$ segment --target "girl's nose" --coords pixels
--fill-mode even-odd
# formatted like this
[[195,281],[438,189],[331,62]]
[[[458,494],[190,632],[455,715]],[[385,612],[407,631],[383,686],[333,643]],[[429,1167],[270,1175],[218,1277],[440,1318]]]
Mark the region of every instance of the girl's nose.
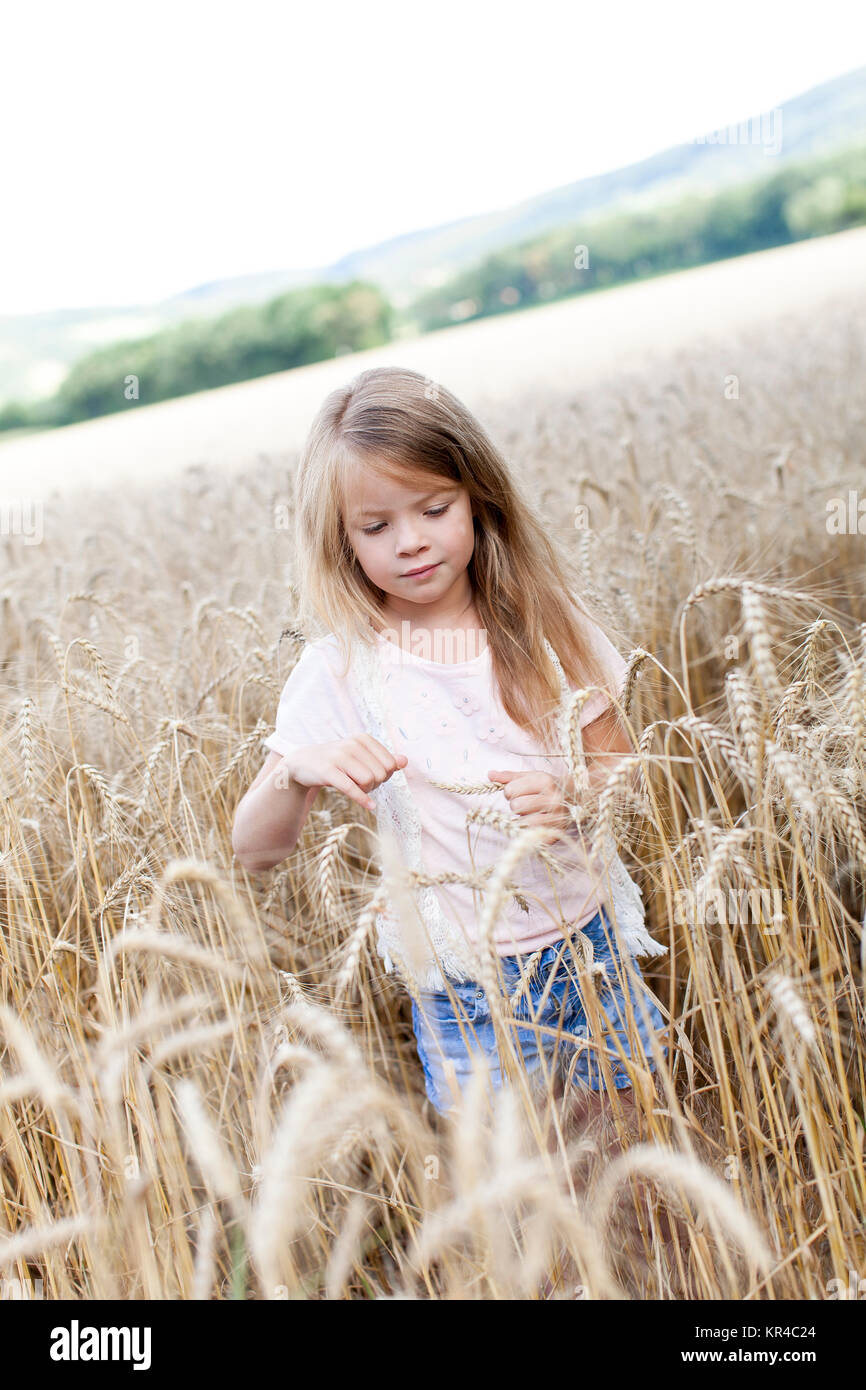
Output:
[[406,529],[398,533],[397,540],[397,545],[398,553],[404,554],[408,553],[412,553],[417,550],[419,545],[422,541],[420,534],[414,529]]

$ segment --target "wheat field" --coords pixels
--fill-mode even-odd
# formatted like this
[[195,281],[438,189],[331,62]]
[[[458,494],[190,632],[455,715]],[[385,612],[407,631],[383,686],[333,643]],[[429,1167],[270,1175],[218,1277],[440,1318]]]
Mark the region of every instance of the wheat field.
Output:
[[[602,816],[645,897],[648,929],[670,952],[641,966],[670,1026],[655,1078],[633,1063],[635,1106],[582,1111],[511,1086],[487,1114],[476,1086],[456,1122],[441,1120],[426,1102],[405,991],[382,971],[371,934],[378,875],[372,817],[332,790],[320,793],[295,853],[270,874],[249,877],[231,858],[233,809],[260,767],[282,684],[300,650],[290,538],[291,476],[260,457],[234,477],[202,465],[159,487],[142,483],[50,502],[42,545],[4,534],[0,979],[0,1279],[36,1281],[52,1299],[825,1299],[866,1266],[864,1133],[866,624],[863,535],[829,530],[827,504],[861,483],[866,350],[855,305],[835,305],[784,333],[764,324],[719,351],[708,344],[582,390],[520,393],[483,421],[525,478],[558,539],[577,557],[588,596],[631,652],[625,707],[641,772],[637,792],[615,777],[602,798]],[[721,895],[737,912],[705,911]]]

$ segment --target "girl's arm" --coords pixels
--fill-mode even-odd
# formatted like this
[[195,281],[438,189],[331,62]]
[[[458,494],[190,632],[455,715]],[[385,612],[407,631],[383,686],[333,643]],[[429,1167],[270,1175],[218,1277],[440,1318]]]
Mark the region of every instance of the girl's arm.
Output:
[[265,763],[236,808],[232,834],[232,848],[239,863],[251,873],[264,872],[285,860],[294,851],[319,788],[312,777],[300,782],[292,777],[287,758],[300,747],[340,737],[344,723],[356,717],[341,683],[334,677],[330,639],[319,640],[305,645],[281,690],[273,735],[263,742],[267,751]]
[[[595,802],[610,775],[624,758],[635,754],[635,749],[628,732],[615,705],[610,704],[605,712],[581,728],[581,733],[587,768],[589,794],[583,793],[584,800]],[[640,770],[636,765],[629,774],[629,782],[635,790],[639,784]],[[580,800],[580,794],[573,785],[569,785],[568,790],[572,800]]]
[[272,749],[262,770],[238,806],[233,829],[233,847],[240,862],[252,872],[265,871],[288,857],[296,845],[314,798],[322,786],[333,787],[370,812],[378,809],[370,794],[408,762],[405,754],[394,754],[370,734],[363,732],[348,738],[296,748],[283,755]]
[[303,786],[288,775],[285,758],[274,751],[270,751],[261,770],[239,803],[235,815],[232,834],[232,850],[242,867],[252,873],[265,872],[288,857],[299,839],[311,807],[320,788],[316,786]]

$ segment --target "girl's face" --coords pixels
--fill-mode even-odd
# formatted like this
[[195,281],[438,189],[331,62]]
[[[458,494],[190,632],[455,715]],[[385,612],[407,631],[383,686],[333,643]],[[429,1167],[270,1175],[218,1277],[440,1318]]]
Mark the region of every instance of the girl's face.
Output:
[[[422,474],[401,481],[377,472],[364,463],[353,473],[344,511],[344,527],[360,564],[370,581],[395,599],[424,604],[444,599],[457,585],[462,592],[475,541],[470,497],[465,487],[448,479]],[[411,572],[428,566],[427,572],[412,576]]]

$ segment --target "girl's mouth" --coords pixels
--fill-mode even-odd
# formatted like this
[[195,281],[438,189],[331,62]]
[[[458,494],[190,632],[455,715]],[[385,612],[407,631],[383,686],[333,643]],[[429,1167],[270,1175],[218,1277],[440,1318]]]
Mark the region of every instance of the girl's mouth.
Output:
[[403,577],[420,579],[433,572],[440,562],[436,562],[436,563],[413,572],[409,572]]

